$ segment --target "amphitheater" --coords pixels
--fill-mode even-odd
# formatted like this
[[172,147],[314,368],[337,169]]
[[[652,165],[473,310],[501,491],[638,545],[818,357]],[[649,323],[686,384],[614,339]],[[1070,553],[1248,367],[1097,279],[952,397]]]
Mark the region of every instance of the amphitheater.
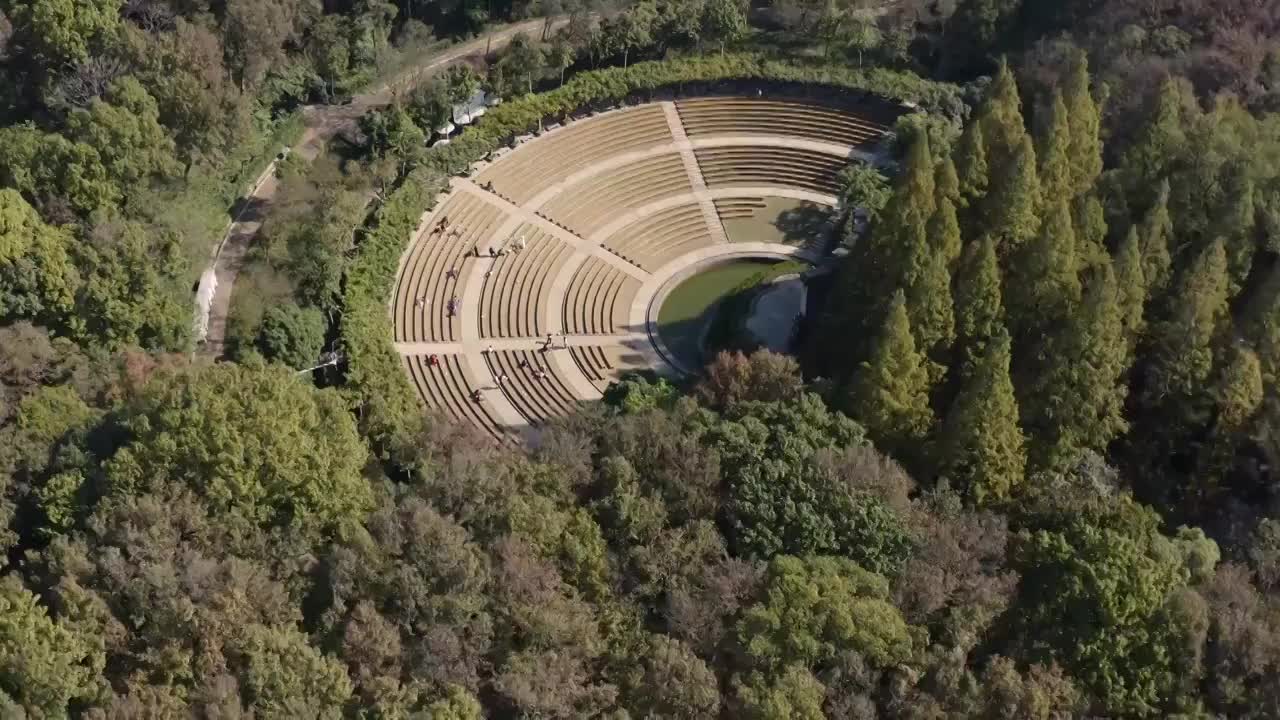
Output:
[[816,262],[823,252],[822,241],[746,236],[731,229],[755,215],[798,204],[835,207],[836,175],[852,158],[870,162],[902,107],[866,99],[855,109],[795,98],[707,97],[640,104],[580,118],[528,138],[474,168],[466,177],[455,177],[432,211],[424,215],[401,261],[391,305],[396,349],[425,406],[503,438],[512,438],[601,395],[606,386],[628,371],[649,368],[666,373],[690,372],[663,345],[657,331],[657,312],[666,293],[679,281],[705,268],[737,258],[799,258]]

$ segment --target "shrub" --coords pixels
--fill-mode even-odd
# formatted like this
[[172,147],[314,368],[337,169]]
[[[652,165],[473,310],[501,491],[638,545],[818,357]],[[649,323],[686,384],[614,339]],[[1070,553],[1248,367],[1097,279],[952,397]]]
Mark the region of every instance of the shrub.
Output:
[[323,314],[316,308],[304,308],[292,303],[275,306],[267,311],[258,334],[258,347],[267,359],[281,362],[296,369],[302,369],[314,364],[323,348],[325,331],[325,320]]

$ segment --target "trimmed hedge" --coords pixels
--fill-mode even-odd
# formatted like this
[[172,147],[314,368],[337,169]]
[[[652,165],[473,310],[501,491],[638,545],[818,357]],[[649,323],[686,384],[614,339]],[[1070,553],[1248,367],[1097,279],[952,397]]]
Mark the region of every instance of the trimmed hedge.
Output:
[[443,174],[461,171],[548,120],[559,120],[579,110],[614,106],[633,97],[670,88],[737,81],[814,85],[831,89],[832,93],[867,93],[887,99],[914,103],[926,110],[959,117],[964,108],[958,87],[921,78],[913,74],[876,68],[861,70],[838,66],[801,64],[771,60],[756,54],[733,54],[638,63],[627,67],[583,72],[561,87],[545,93],[521,96],[489,110],[483,118],[448,144],[431,148],[418,168],[411,172],[376,214],[347,273],[340,340],[347,362],[346,385],[356,396],[362,428],[386,458],[407,458],[415,436],[423,427],[423,416],[392,344],[393,333],[387,306],[401,255],[423,213],[431,208],[443,184]]
[[410,173],[379,209],[358,247],[358,253],[346,272],[344,288],[344,308],[340,323],[340,343],[346,359],[346,386],[355,393],[361,431],[374,441],[375,448],[384,458],[402,460],[399,456],[410,449],[416,437],[423,429],[423,414],[393,344],[393,330],[387,307],[393,289],[399,258],[416,228],[423,213],[434,205],[435,198],[444,189],[444,178],[426,167]]
[[834,65],[815,65],[770,60],[759,54],[730,54],[638,63],[627,67],[583,72],[558,89],[539,94],[522,96],[489,110],[481,120],[447,145],[433,148],[426,161],[444,172],[460,171],[495,150],[510,143],[514,137],[535,130],[548,119],[557,120],[582,109],[611,107],[636,96],[673,88],[735,80],[825,86],[836,92],[863,92],[885,99],[912,103],[929,112],[961,117],[964,107],[959,86],[928,80],[912,73],[876,68],[862,70]]

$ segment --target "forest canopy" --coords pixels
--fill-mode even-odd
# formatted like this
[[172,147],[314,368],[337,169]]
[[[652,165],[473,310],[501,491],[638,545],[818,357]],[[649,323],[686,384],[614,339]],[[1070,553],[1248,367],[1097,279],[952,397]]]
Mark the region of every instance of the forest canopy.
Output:
[[[1268,718],[1280,715],[1280,263],[1280,7],[1273,2],[962,0],[943,2],[644,0],[635,3],[246,0],[0,0],[0,671],[0,717],[436,718]],[[726,352],[687,382],[636,375],[510,446],[420,409],[407,391],[385,322],[393,270],[410,233],[450,175],[522,131],[590,104],[730,77],[890,95],[920,106],[894,127],[883,166],[852,165],[841,173],[840,259],[795,355]],[[280,155],[276,201],[264,213],[222,359],[192,352],[192,286],[251,180],[300,135],[308,112],[350,104],[358,117],[316,158]],[[377,107],[361,105],[383,81],[455,42],[531,17],[546,23]],[[455,103],[480,88],[508,99],[482,124],[435,150],[425,145]]]

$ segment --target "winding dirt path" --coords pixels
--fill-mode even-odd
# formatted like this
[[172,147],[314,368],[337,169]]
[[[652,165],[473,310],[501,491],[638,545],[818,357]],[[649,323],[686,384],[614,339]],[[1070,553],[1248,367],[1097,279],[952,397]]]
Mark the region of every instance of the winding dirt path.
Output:
[[[259,231],[279,188],[279,183],[275,175],[276,164],[274,159],[256,181],[253,188],[237,205],[234,217],[217,249],[212,263],[202,274],[197,295],[195,322],[199,354],[217,358],[225,354],[227,325],[235,281],[244,264],[246,256]],[[347,105],[313,105],[302,109],[306,130],[290,151],[311,162],[323,152],[329,140],[356,125],[361,117],[373,110],[390,105],[397,94],[410,90],[419,83],[458,61],[504,47],[518,32],[541,36],[546,20],[539,18],[519,23],[450,48],[403,73],[382,87],[357,96]],[[551,24],[552,31],[562,26],[568,20],[558,19]],[[212,296],[207,309],[201,299]],[[198,336],[201,327],[208,328],[203,338]]]

